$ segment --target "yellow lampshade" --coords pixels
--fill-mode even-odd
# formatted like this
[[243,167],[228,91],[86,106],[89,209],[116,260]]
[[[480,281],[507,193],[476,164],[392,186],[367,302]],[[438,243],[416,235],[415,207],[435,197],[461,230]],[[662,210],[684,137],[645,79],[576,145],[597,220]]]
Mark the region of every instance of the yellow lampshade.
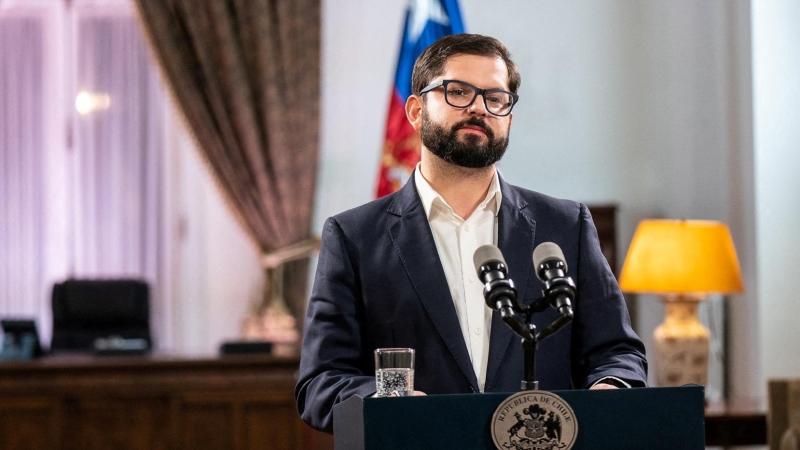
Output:
[[738,260],[730,233],[726,225],[720,222],[688,220],[644,220],[638,225],[622,269],[619,284],[622,290],[628,292],[671,294],[737,293],[743,291],[743,287]]

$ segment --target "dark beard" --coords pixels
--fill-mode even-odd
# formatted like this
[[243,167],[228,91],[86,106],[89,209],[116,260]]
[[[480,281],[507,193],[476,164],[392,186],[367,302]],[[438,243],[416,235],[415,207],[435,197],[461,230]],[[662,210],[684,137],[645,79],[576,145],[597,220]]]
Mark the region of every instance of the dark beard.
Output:
[[[428,150],[440,158],[454,165],[467,168],[482,168],[490,166],[500,160],[504,154],[509,141],[508,135],[496,139],[494,133],[484,121],[475,117],[454,124],[449,132],[442,126],[430,120],[424,107],[422,113],[422,124],[420,133],[422,142]],[[458,130],[468,125],[481,127],[486,134],[487,142],[482,144],[480,135],[467,134],[462,141],[457,135]]]

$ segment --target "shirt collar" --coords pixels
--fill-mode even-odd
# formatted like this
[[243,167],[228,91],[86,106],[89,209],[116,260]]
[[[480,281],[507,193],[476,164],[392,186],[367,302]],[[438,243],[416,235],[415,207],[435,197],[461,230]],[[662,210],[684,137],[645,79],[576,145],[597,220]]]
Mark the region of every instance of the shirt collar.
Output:
[[[425,211],[427,217],[429,221],[437,206],[444,207],[452,212],[452,208],[447,203],[441,196],[429,183],[421,174],[421,163],[418,163],[414,174],[414,181]],[[478,206],[475,210],[489,209],[493,212],[495,216],[498,215],[502,201],[502,193],[500,188],[499,177],[495,168],[492,180],[488,191],[485,198]]]

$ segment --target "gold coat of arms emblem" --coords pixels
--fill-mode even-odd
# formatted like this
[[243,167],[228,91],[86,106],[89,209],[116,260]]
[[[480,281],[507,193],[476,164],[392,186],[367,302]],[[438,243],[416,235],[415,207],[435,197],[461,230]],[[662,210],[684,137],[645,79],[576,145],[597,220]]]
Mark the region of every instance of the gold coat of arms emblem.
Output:
[[574,412],[568,403],[558,396],[547,391],[523,391],[511,396],[498,406],[492,418],[491,427],[493,442],[498,450],[568,450],[572,448],[577,437],[578,425]]

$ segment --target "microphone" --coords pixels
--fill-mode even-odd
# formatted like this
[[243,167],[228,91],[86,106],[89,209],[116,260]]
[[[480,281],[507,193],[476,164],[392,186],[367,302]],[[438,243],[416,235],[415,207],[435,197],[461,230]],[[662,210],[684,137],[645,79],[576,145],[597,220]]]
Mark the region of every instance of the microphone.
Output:
[[479,278],[484,284],[484,298],[489,307],[500,312],[501,318],[518,334],[527,339],[533,339],[531,332],[515,315],[514,310],[521,310],[517,302],[517,292],[512,280],[508,276],[508,268],[501,252],[498,248],[492,245],[485,245],[478,248],[474,254],[473,261]]
[[545,285],[544,293],[551,306],[559,311],[563,315],[567,315],[571,319],[573,315],[572,304],[576,294],[576,288],[572,279],[566,276],[568,268],[562,251],[558,245],[552,242],[546,242],[537,246],[533,253],[533,262],[536,275]]

